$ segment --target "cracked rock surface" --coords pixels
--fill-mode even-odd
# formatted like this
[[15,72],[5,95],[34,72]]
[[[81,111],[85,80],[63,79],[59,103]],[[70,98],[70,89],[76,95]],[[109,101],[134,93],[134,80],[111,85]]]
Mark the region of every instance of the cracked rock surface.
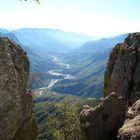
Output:
[[25,52],[22,50],[20,46],[16,44],[12,41],[5,37],[0,37],[0,140],[34,140],[36,136],[37,129],[34,116],[33,107],[34,103],[31,95],[27,91],[27,87],[29,71],[29,61],[27,57]]
[[109,93],[113,92],[117,93],[118,96],[121,96],[125,98],[126,102],[131,105],[138,99],[140,98],[140,33],[133,33],[135,34],[130,34],[125,40],[123,43],[118,44],[114,47],[110,56],[109,60],[105,74],[104,83],[104,94],[106,97]]
[[[82,140],[136,140],[140,140],[140,33],[135,33],[131,34],[125,39],[123,43],[117,44],[113,49],[110,55],[104,78],[104,97],[103,101],[100,105],[95,108],[87,109],[83,110],[80,115],[80,119],[82,134]],[[112,94],[113,91],[116,94]]]
[[118,136],[118,140],[140,140],[140,99],[136,101],[133,105],[134,106],[129,107],[128,111],[126,115],[126,119],[123,126],[121,126],[123,127],[119,129]]
[[112,93],[104,99],[102,103],[95,108],[88,109],[83,110],[80,115],[80,119],[82,134],[82,140],[116,140],[117,136],[118,129],[122,126],[125,119],[125,115],[126,111],[125,105],[122,99],[118,97],[115,93]]

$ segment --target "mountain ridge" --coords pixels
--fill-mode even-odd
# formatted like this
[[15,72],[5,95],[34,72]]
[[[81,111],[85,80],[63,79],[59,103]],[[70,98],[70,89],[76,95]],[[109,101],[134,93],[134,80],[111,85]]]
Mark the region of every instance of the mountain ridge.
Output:
[[[50,52],[47,52],[47,49],[44,52],[44,47],[47,48],[52,48],[49,46],[45,45],[42,50],[39,45],[38,47],[39,42],[38,41],[38,36],[40,36],[39,38],[42,38],[41,34],[39,33],[35,40],[31,35],[35,35],[41,30],[43,31],[45,29],[33,29],[36,33],[32,33],[32,29],[24,28],[23,30],[22,28],[21,37],[18,33],[18,37],[22,38],[23,42],[19,42],[21,41],[15,36],[14,32],[7,34],[6,35],[12,38],[16,41],[24,48],[28,55],[30,59],[31,63],[31,73],[38,73],[40,77],[39,81],[33,84],[33,88],[38,88],[45,87],[49,86],[49,82],[52,82],[51,78],[55,80],[57,80],[58,76],[54,76],[50,75],[49,70],[62,70],[62,74],[66,74],[66,73],[75,77],[77,78],[73,79],[70,80],[68,79],[60,80],[54,84],[55,85],[50,89],[56,92],[63,93],[74,94],[80,96],[82,95],[89,96],[93,95],[97,97],[102,97],[103,93],[103,77],[109,54],[111,51],[111,47],[115,45],[116,43],[121,42],[125,38],[126,34],[108,38],[104,38],[94,41],[89,41],[85,43],[80,47],[77,46],[77,49],[75,49],[67,53],[63,53],[62,48],[57,52],[58,49],[55,49],[56,53],[51,54],[52,56],[56,56],[62,60],[62,62],[66,63],[66,64],[70,65],[70,69],[65,69],[60,66],[54,62],[52,58],[49,56]],[[57,30],[47,29],[50,32],[58,32],[61,30]],[[26,41],[24,39],[24,38],[29,31],[29,33]],[[60,44],[56,44],[55,48],[59,48]],[[29,43],[30,38],[32,38],[31,42],[33,42],[33,44]],[[47,38],[43,38],[43,40],[46,39],[47,41]],[[26,46],[24,42],[27,42]],[[25,29],[27,31],[24,33]],[[63,36],[60,38],[63,38],[64,34]],[[23,36],[22,34],[23,31]],[[62,34],[64,33],[63,31]]]
[[106,66],[108,59],[108,57],[111,51],[111,48],[119,42],[122,42],[125,38],[127,35],[128,34],[123,34],[125,35],[122,35],[110,38],[98,40],[96,41],[88,42],[83,45],[79,48],[68,53],[61,58],[67,63],[70,64],[71,68],[71,74],[75,76],[76,78],[77,79],[67,80],[63,80],[54,85],[53,89],[55,92],[66,93],[71,93],[76,95],[88,96],[102,97],[103,95],[103,79]]

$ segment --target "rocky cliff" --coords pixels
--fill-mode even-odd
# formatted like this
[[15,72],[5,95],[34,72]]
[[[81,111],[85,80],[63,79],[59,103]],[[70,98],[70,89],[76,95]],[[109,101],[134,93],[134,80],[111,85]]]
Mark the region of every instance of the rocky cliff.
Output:
[[126,38],[124,42],[115,46],[111,53],[107,67],[105,74],[104,83],[104,94],[106,97],[109,93],[114,92],[119,96],[121,96],[125,98],[125,99],[130,105],[139,98],[140,98],[140,33],[133,33],[135,34],[131,34]]
[[124,42],[116,45],[113,49],[111,53],[105,74],[104,83],[104,97],[103,101],[100,105],[95,108],[91,108],[87,110],[83,110],[80,115],[81,128],[82,132],[82,140],[136,140],[140,140],[140,100],[138,100],[140,97],[140,33],[136,33],[128,35]]
[[34,140],[36,136],[37,130],[35,119],[33,111],[33,107],[34,103],[31,94],[27,92],[27,87],[29,71],[29,61],[27,57],[25,52],[17,45],[12,41],[7,38],[1,37],[0,38],[0,140]]

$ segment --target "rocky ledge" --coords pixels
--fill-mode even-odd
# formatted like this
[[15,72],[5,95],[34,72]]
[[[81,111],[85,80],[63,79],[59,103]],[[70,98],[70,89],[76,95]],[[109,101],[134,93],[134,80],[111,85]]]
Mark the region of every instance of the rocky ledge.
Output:
[[104,83],[104,97],[103,101],[100,105],[95,108],[87,109],[82,111],[80,115],[81,128],[82,132],[82,140],[136,140],[140,140],[140,33],[132,33],[134,34],[129,34],[127,38],[125,39],[123,43],[117,44],[113,49],[111,53],[105,74]]
[[35,140],[35,139],[37,132],[37,128],[34,115],[33,109],[34,103],[31,95],[27,90],[28,81],[29,69],[29,61],[27,57],[25,52],[22,50],[20,46],[16,44],[12,41],[5,37],[0,37],[0,140]]

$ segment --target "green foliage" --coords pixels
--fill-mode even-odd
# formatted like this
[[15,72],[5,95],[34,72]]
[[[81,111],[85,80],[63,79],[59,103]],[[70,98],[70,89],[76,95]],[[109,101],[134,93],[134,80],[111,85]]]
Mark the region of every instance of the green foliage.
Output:
[[47,118],[47,127],[49,127],[49,129],[47,129],[48,136],[51,136],[51,139],[54,140],[77,140],[79,138],[80,132],[80,128],[78,115],[78,111],[76,105],[76,104],[71,105],[66,103],[67,102],[62,102],[64,103],[59,103],[56,105],[58,109],[57,112],[59,114],[55,114],[53,115],[49,113],[49,114]]
[[[80,129],[79,118],[80,111],[88,107],[93,107],[97,105],[101,102],[101,99],[89,98],[79,98],[74,96],[62,94],[46,91],[46,95],[45,93],[44,95],[39,97],[36,99],[35,110],[38,122],[39,130],[39,132],[37,140],[79,140],[80,133]],[[86,126],[88,127],[88,123]]]
[[76,104],[75,103],[61,102],[62,103],[58,103],[54,106],[56,107],[56,111],[50,112],[46,112],[46,121],[45,126],[42,130],[45,135],[41,135],[37,138],[40,140],[46,138],[44,139],[51,140],[78,140],[79,138],[80,133],[80,129],[78,113],[78,108]]
[[118,52],[122,52],[124,50],[125,46],[120,44],[118,45],[116,46],[118,47],[116,47],[118,51]]

